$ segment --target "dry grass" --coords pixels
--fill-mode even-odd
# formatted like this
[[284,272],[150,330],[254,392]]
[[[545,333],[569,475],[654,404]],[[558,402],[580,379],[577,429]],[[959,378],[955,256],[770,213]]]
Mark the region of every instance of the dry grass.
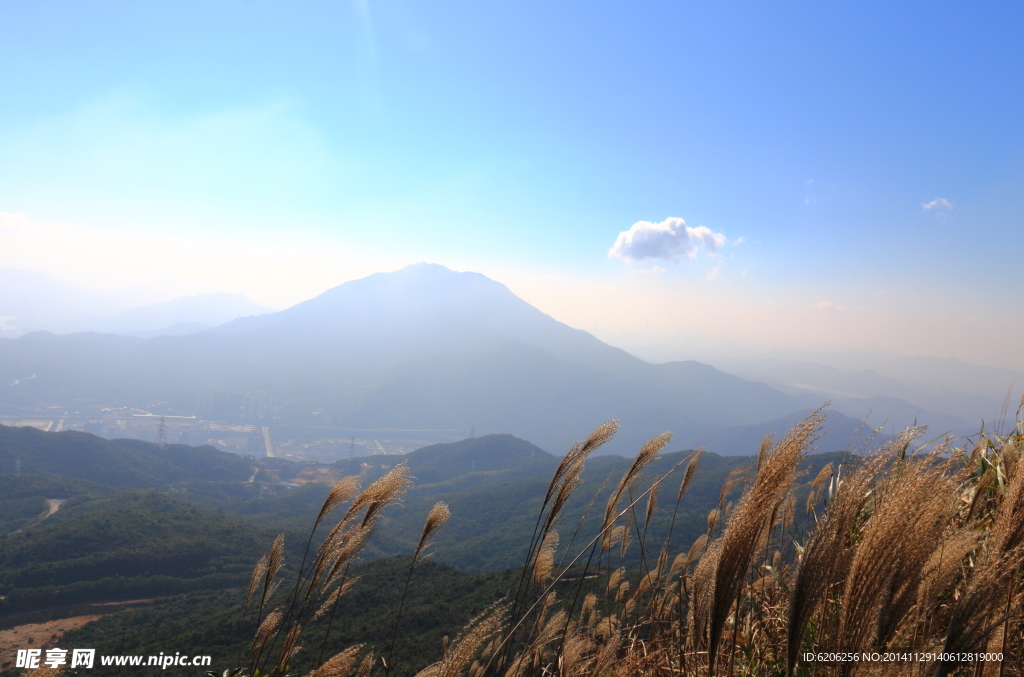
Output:
[[[667,433],[646,443],[611,493],[594,539],[556,563],[558,535],[554,528],[578,485],[588,455],[615,434],[615,421],[603,425],[562,460],[548,488],[517,588],[506,602],[479,616],[419,677],[486,677],[730,675],[761,676],[931,675],[1024,676],[1024,464],[1020,464],[1024,423],[1003,436],[987,432],[962,449],[949,439],[938,445],[920,445],[921,429],[910,430],[840,464],[827,466],[808,482],[796,472],[799,462],[812,448],[824,418],[817,411],[777,441],[766,436],[750,475],[731,474],[707,520],[707,534],[681,548],[668,541],[654,546],[645,542],[661,484],[677,470],[641,483],[641,473],[670,441]],[[358,494],[300,577],[285,607],[268,612],[254,641],[250,669],[281,675],[314,607],[326,613],[347,588],[346,567],[371,534],[382,509],[402,495],[409,481],[406,470],[397,469]],[[387,662],[353,647],[324,663],[311,677],[343,677],[357,668],[360,675],[387,674]],[[260,619],[280,561],[273,550],[258,563],[248,592],[259,604]],[[917,660],[828,662],[804,660],[809,653],[918,654]],[[412,566],[449,513],[440,503],[429,515]],[[356,493],[348,479],[325,502],[316,524]],[[699,451],[687,460],[671,524],[700,459]],[[641,571],[628,572],[620,565],[630,548],[641,553]],[[980,663],[963,654],[993,652],[1003,659]],[[732,504],[725,501],[742,484],[742,496]],[[804,518],[798,518],[798,493],[803,497]],[[555,589],[576,591],[560,600]],[[582,585],[596,576],[598,587]]]

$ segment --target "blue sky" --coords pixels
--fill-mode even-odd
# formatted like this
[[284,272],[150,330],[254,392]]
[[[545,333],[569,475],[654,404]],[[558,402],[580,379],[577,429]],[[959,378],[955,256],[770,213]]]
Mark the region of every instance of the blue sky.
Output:
[[[751,347],[858,346],[1024,367],[1013,333],[1024,329],[1020,257],[1024,249],[1023,9],[1012,3],[580,3],[379,2],[289,3],[253,1],[191,3],[0,3],[0,213],[0,265],[36,269],[101,287],[145,286],[157,295],[239,290],[268,305],[285,306],[345,280],[423,259],[489,274],[557,318],[617,340],[679,347],[719,342]],[[661,224],[672,217],[726,238],[720,246],[697,245],[692,259],[608,257],[617,237],[639,221]]]

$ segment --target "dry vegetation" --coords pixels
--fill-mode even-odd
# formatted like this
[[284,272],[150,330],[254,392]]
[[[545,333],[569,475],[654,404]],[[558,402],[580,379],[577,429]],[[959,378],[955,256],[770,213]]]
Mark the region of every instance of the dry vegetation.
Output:
[[[560,549],[556,525],[590,454],[616,433],[616,422],[605,424],[566,455],[550,483],[517,590],[466,627],[418,677],[694,675],[1023,675],[1024,467],[1020,461],[1024,428],[1020,422],[1007,434],[983,433],[964,447],[951,440],[920,445],[921,430],[910,430],[813,477],[800,477],[797,466],[814,442],[824,418],[816,412],[777,441],[766,437],[748,473],[731,475],[707,521],[707,533],[692,544],[647,544],[646,530],[659,497],[671,491],[678,507],[701,456],[698,451],[667,475],[640,481],[644,469],[670,441],[664,434],[645,444],[605,505],[587,511],[602,523],[598,536],[588,543],[577,542],[579,525],[569,525],[568,545]],[[248,674],[282,675],[300,644],[322,653],[326,641],[302,636],[312,619],[332,614],[339,598],[355,582],[347,577],[349,566],[376,529],[383,508],[400,498],[411,481],[403,464],[360,492],[353,477],[337,483],[317,517],[314,532],[338,506],[350,504],[316,553],[300,565],[300,574],[284,604],[269,610],[282,550],[280,540],[258,564],[249,589],[249,606],[260,619],[248,659]],[[389,659],[356,645],[322,663],[312,677],[387,675]],[[441,503],[430,513],[411,567],[415,567],[431,537],[449,516]],[[643,552],[641,570],[628,572],[620,566],[629,547]],[[857,654],[858,661],[807,660],[808,654]],[[969,654],[995,654],[984,662]]]

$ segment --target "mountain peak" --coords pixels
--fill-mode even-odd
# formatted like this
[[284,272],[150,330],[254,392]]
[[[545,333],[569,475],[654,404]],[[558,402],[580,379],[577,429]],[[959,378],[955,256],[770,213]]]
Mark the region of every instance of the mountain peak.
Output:
[[308,303],[326,297],[331,298],[354,292],[366,293],[375,291],[379,293],[398,292],[415,295],[421,302],[431,296],[435,303],[442,303],[456,296],[465,301],[472,297],[486,297],[486,302],[493,302],[498,298],[527,305],[504,285],[480,273],[455,271],[440,264],[422,262],[409,265],[396,271],[377,273],[341,284],[304,303]]
[[[394,273],[413,275],[432,275],[436,276],[465,274],[453,270],[441,264],[425,262],[419,262],[405,266]],[[477,273],[468,273],[472,275],[480,275]],[[390,273],[380,273],[387,276]]]

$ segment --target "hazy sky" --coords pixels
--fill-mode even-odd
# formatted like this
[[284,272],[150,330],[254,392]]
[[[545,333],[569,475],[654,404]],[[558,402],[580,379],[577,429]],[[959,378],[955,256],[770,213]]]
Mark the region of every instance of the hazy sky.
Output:
[[261,303],[281,308],[349,279],[423,260],[489,274],[556,318],[626,344],[659,345],[682,356],[695,345],[872,347],[1024,368],[1024,283],[1020,278],[1024,243],[1024,8],[1018,3],[373,2],[0,2],[0,266],[38,270],[103,289],[138,286],[158,298],[211,291],[241,291]]

